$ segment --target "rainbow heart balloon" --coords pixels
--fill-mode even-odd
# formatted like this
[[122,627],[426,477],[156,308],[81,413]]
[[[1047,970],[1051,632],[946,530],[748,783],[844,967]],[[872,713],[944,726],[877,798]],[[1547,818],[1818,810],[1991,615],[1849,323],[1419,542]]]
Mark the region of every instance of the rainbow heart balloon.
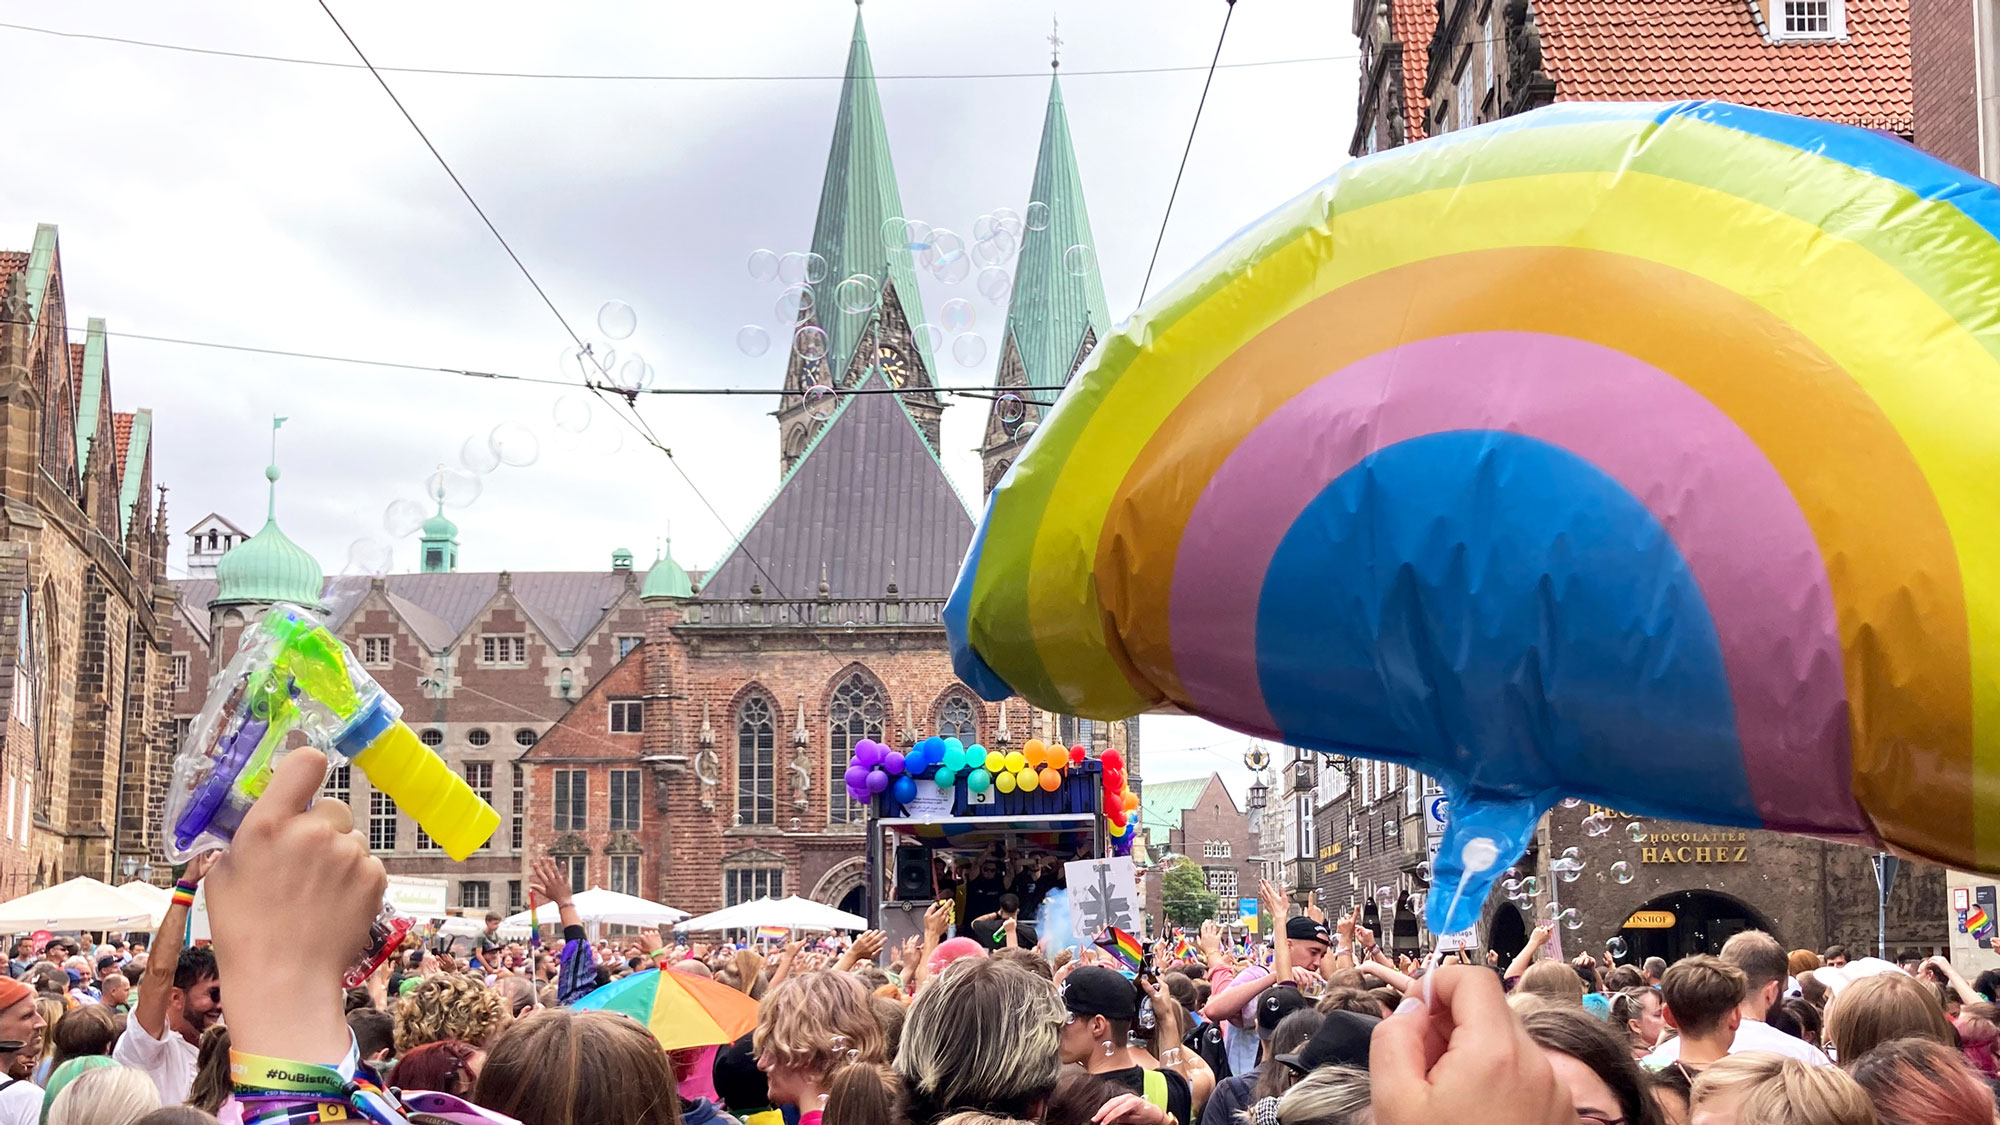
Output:
[[1440,779],[1454,807],[1427,910],[1434,933],[1474,923],[1494,874],[1523,849],[1541,812],[1572,794],[1645,815],[1813,834],[1984,871],[2000,869],[2000,190],[1882,135],[1727,104],[1565,104],[1359,160],[1237,236],[1100,344],[994,494],[945,615],[960,676],[990,699],[1017,692],[1042,708],[1109,720],[1168,705],[1292,745],[1403,762]]

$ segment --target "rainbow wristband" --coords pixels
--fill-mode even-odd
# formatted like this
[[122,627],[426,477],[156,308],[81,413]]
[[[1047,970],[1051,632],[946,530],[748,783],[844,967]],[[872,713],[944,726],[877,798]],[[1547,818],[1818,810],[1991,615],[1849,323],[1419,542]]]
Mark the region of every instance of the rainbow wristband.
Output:
[[338,1067],[275,1058],[231,1050],[230,1075],[235,1100],[242,1106],[245,1125],[274,1125],[347,1120],[354,1117],[380,1125],[407,1125],[407,1119],[376,1084],[361,1076],[352,1048],[347,1061]]
[[184,880],[176,883],[171,898],[171,904],[191,909],[195,899],[197,886]]

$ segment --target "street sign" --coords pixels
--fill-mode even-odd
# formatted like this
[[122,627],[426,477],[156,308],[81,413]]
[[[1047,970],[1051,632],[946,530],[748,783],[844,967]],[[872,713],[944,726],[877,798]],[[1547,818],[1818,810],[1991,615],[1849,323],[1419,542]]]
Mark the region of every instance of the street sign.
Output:
[[1437,947],[1440,952],[1449,953],[1477,948],[1478,944],[1477,927],[1454,933],[1440,936],[1437,942]]
[[1645,929],[1669,929],[1674,927],[1677,921],[1676,916],[1671,910],[1641,910],[1633,913],[1624,924],[1624,928]]
[[1444,832],[1449,810],[1449,799],[1441,793],[1426,795],[1424,802],[1427,836],[1433,842],[1431,850],[1435,851],[1435,842],[1441,838]]

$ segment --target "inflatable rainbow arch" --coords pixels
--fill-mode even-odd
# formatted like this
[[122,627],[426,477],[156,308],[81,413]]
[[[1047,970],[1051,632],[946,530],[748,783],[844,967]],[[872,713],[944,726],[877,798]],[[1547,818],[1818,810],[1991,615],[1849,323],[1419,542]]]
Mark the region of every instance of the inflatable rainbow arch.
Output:
[[[959,675],[991,699],[1016,692],[1042,708],[1108,719],[1169,706],[1284,743],[1402,762],[1442,779],[1457,816],[1516,853],[1543,809],[1570,795],[1649,815],[1814,834],[1975,869],[2000,870],[2000,190],[1883,135],[1728,104],[1566,104],[1361,159],[1236,237],[1102,342],[993,496],[946,613]],[[1460,929],[1478,901],[1447,919],[1433,893],[1431,928]],[[1437,873],[1447,886],[1458,877],[1451,833]]]

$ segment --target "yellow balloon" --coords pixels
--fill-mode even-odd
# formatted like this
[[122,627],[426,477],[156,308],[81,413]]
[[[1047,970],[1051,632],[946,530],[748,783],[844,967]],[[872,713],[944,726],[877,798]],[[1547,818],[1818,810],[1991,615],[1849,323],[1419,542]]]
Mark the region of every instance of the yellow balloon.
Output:
[[1010,772],[1001,771],[994,774],[993,786],[1001,793],[1012,793],[1016,788],[1016,776]]
[[1026,768],[1026,755],[1020,751],[1013,751],[1006,755],[1005,764],[1009,770],[1017,773]]
[[987,752],[985,766],[989,772],[997,776],[1007,769],[1006,756],[996,750]]
[[1023,791],[1033,791],[1039,786],[1039,775],[1037,771],[1024,767],[1018,770],[1016,777],[1016,787]]

